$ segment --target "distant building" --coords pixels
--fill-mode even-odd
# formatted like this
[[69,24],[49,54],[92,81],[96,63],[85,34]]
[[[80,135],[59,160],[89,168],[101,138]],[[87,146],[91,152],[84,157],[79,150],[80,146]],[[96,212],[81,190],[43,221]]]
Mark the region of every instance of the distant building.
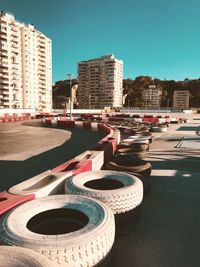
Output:
[[50,111],[52,107],[52,61],[51,40],[42,33],[35,29],[33,25],[22,23],[16,20],[13,15],[4,12],[0,12],[0,108],[4,109],[7,108],[27,108],[36,109],[40,111]]
[[105,107],[122,107],[123,81],[123,61],[114,58],[114,55],[109,55],[107,56],[103,56],[99,58],[91,59],[87,61],[82,61],[78,63],[78,85],[79,83],[78,92],[78,98],[79,108],[91,109],[102,109]]
[[144,101],[145,107],[148,108],[153,108],[151,109],[156,108],[160,108],[161,96],[162,93],[159,88],[158,88],[154,85],[150,85],[142,91],[142,97]]
[[[70,93],[70,81],[68,80],[60,80],[55,83],[52,88],[53,110],[54,109],[63,109],[67,102],[68,103],[69,103]],[[76,79],[72,79],[72,105],[75,109],[77,105],[77,97],[76,99],[77,90],[78,84],[77,86],[77,81]]]
[[180,91],[179,90],[175,90],[173,96],[173,109],[188,109],[189,107],[189,92],[188,90],[184,90]]

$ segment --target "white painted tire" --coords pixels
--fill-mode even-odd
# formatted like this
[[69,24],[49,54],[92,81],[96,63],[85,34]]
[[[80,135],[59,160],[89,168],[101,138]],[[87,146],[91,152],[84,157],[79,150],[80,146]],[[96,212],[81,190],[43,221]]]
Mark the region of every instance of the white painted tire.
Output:
[[[99,201],[84,196],[68,195],[56,195],[30,201],[16,208],[12,211],[3,216],[0,222],[0,241],[4,244],[15,245],[30,248],[42,254],[60,266],[64,267],[73,267],[80,266],[87,267],[93,266],[103,259],[110,250],[114,242],[115,230],[114,216],[109,207]],[[72,219],[64,213],[65,217],[60,214],[60,218],[55,216],[55,213],[62,212],[66,212],[66,210],[70,210],[70,212],[79,212],[83,216],[87,218],[87,224],[83,227],[77,230],[66,233],[66,218],[74,222],[73,217]],[[34,230],[41,226],[48,232],[48,233],[38,233]],[[35,216],[42,216],[45,214],[46,218],[40,219],[34,224]],[[63,222],[64,219],[64,229],[65,233],[60,233],[60,226]],[[50,221],[48,215],[46,216],[47,211],[51,213],[51,218]],[[30,223],[33,223],[32,227],[36,227],[34,228],[28,229]],[[81,218],[76,219],[77,223],[81,223]],[[51,231],[49,232],[48,224],[51,224]]]
[[143,143],[148,144],[150,143],[148,139],[144,138],[146,139],[138,138],[136,139],[132,138],[128,138],[130,137],[127,138],[122,140],[123,143],[133,143],[138,144],[142,143],[143,145]]
[[[81,173],[77,175],[73,176],[66,180],[65,187],[65,192],[68,194],[77,194],[92,197],[99,200],[109,206],[112,210],[114,214],[124,213],[135,208],[142,202],[143,196],[143,185],[141,181],[135,176],[121,172],[104,170],[102,171],[93,171]],[[111,180],[111,183],[118,182],[122,184],[122,187],[115,189],[107,190],[93,189],[85,186],[86,183],[91,181],[100,180],[100,179]]]
[[150,131],[155,132],[167,132],[167,127],[162,127],[154,126],[156,127],[152,127],[151,126]]
[[31,267],[52,267],[59,266],[54,264],[51,261],[41,254],[30,249],[13,246],[0,246],[0,267],[24,267],[28,266]]

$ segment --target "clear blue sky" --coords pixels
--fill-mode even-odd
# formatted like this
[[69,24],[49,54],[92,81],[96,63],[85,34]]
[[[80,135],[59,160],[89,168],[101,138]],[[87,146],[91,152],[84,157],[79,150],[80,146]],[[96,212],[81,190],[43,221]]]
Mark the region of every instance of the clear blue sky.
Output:
[[36,28],[52,39],[53,49],[53,81],[55,81],[66,78],[67,73],[72,73],[75,78],[77,75],[77,62],[91,58],[113,53],[118,58],[124,60],[124,78],[134,78],[140,75],[148,75],[153,77],[180,80],[187,78],[200,78],[200,0],[191,0],[187,1],[181,0],[0,0],[0,9],[4,11],[8,11],[14,14],[16,18],[26,23],[33,23]]

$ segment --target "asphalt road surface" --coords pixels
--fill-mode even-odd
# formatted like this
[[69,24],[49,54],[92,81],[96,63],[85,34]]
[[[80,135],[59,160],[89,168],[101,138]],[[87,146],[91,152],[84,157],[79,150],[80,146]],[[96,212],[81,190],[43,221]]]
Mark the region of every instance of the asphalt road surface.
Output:
[[[200,138],[199,134],[200,130],[200,121],[198,117],[191,119],[190,123],[184,124],[171,124],[167,133],[154,133],[155,138],[149,150],[147,161],[151,162],[152,166],[152,174],[149,179],[150,185],[150,190],[148,195],[144,199],[141,205],[133,211],[128,213],[116,216],[116,236],[114,245],[110,253],[103,262],[98,265],[101,267],[199,267],[200,245],[199,247],[200,229],[199,230],[200,221]],[[1,191],[12,185],[53,167],[79,154],[95,144],[101,137],[99,133],[83,131],[77,130],[70,131],[54,129],[42,128],[33,121],[30,122],[2,124],[0,126],[0,145],[1,149],[0,154]]]
[[42,172],[53,168],[66,161],[71,159],[88,149],[92,148],[102,137],[102,133],[75,129],[69,130],[41,127],[41,120],[31,120],[22,122],[4,123],[0,124],[0,191],[3,191],[16,184],[32,177]]
[[106,266],[115,267],[200,267],[199,261],[200,249],[199,243],[200,233],[200,147],[200,137],[198,133],[200,126],[200,121],[197,117],[196,119],[191,119],[190,123],[184,124],[171,124],[167,133],[154,133],[155,137],[146,160],[152,163],[152,173],[150,177],[150,192],[144,199],[141,205],[132,212],[117,217],[117,236],[111,253],[107,259],[108,262]]

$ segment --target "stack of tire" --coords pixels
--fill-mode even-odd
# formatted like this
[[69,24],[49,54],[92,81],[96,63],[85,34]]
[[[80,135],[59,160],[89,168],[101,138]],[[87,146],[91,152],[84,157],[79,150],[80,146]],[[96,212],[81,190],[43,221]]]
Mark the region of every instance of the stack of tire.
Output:
[[151,173],[151,164],[144,160],[149,150],[149,147],[152,142],[152,136],[149,132],[147,128],[143,129],[139,128],[141,129],[136,129],[132,131],[132,135],[125,139],[120,142],[118,146],[115,154],[112,160],[105,164],[105,169],[109,170],[120,171],[126,172],[136,176],[142,181],[144,189],[144,193],[146,196],[149,192],[150,186],[149,182],[149,178]]
[[166,123],[153,123],[150,128],[149,131],[152,132],[167,132],[167,127],[170,126]]
[[[32,180],[27,189],[39,197],[20,205],[4,214],[0,219],[0,260],[4,258],[9,254],[11,256],[6,263],[6,267],[23,266],[28,266],[32,267],[36,266],[89,267],[95,266],[104,259],[111,249],[113,245],[115,237],[115,214],[122,214],[127,213],[139,206],[143,199],[143,185],[141,181],[137,176],[122,172],[101,170],[99,171],[87,171],[67,178],[65,185],[65,190],[66,194],[60,195],[54,190],[42,190],[43,194],[36,194],[38,187],[53,186],[54,182],[60,179],[48,175],[44,183],[37,180],[36,187]],[[48,195],[48,192],[53,192],[58,195]],[[3,248],[6,244],[8,252]],[[38,258],[35,253],[39,253]],[[21,256],[24,252],[24,258]],[[34,256],[37,260],[33,260]],[[47,196],[44,195],[46,191]]]

